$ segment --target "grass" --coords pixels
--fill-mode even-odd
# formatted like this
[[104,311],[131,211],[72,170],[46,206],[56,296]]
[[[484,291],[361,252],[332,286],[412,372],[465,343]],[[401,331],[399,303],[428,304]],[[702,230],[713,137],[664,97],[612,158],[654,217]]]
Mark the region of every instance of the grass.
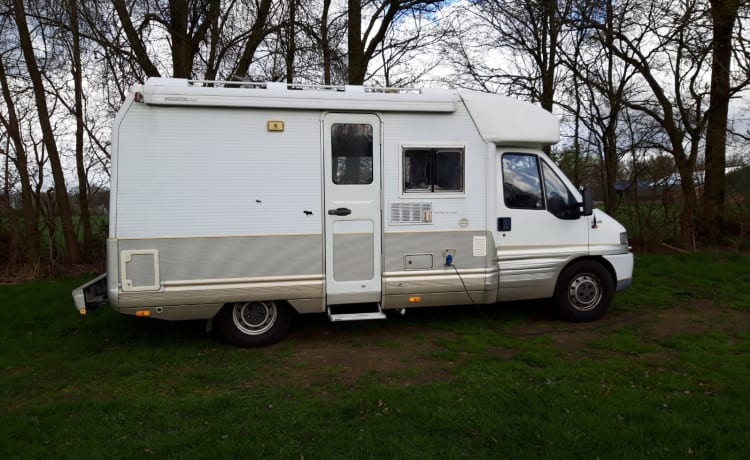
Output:
[[699,457],[744,458],[750,436],[750,296],[745,288],[750,280],[750,258],[720,254],[638,256],[634,287],[617,295],[607,318],[591,324],[562,323],[546,302],[476,308],[424,309],[380,323],[332,325],[317,317],[300,319],[281,344],[258,350],[235,349],[206,333],[202,322],[171,323],[120,316],[105,308],[81,319],[74,310],[69,293],[82,279],[0,286],[0,397],[1,411],[0,458],[14,458],[366,458],[672,458]]

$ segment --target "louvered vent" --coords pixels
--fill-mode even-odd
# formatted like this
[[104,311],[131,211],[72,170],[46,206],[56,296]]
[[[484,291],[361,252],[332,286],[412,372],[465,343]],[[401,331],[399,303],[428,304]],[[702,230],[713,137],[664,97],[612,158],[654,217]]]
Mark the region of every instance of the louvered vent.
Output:
[[392,202],[390,206],[390,224],[407,224],[430,223],[432,222],[432,204],[428,202]]

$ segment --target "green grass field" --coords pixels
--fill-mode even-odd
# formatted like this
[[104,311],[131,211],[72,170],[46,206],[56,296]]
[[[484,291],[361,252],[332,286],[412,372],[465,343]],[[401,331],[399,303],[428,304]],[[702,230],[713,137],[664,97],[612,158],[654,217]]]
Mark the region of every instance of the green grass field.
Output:
[[610,313],[600,322],[581,324],[563,323],[548,302],[412,311],[384,322],[330,324],[321,316],[298,318],[284,342],[265,349],[247,350],[232,348],[206,332],[204,322],[172,323],[121,316],[105,308],[80,318],[73,307],[69,291],[84,279],[0,286],[0,378],[1,416],[0,458],[282,458],[286,459],[377,458],[746,458],[750,431],[750,258],[732,255],[637,256],[634,287],[617,295]]

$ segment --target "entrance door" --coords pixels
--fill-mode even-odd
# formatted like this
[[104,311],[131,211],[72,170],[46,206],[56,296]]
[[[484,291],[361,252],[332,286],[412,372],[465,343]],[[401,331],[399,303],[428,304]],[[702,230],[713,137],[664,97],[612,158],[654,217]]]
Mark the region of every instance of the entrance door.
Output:
[[323,120],[324,189],[326,285],[327,304],[379,302],[381,297],[381,266],[380,157],[381,153],[380,136],[380,120],[376,115],[356,114],[328,114]]

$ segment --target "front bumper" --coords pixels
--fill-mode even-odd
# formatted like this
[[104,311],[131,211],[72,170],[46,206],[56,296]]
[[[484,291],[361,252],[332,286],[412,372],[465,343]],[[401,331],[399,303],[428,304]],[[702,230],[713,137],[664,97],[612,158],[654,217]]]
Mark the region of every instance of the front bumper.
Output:
[[632,277],[634,262],[632,253],[629,252],[624,254],[610,255],[603,256],[612,266],[614,268],[616,281],[616,290],[619,291],[630,287],[632,283]]

